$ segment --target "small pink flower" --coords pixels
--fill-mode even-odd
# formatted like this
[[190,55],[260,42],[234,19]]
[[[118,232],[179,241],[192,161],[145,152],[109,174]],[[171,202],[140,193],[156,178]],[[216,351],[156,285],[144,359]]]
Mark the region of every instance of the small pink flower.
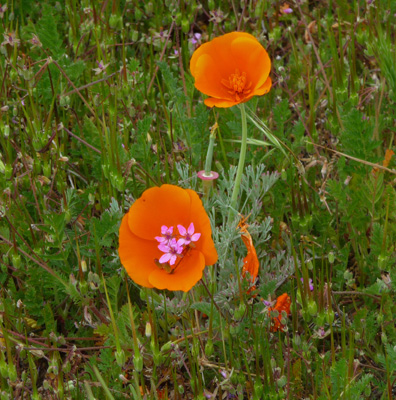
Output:
[[197,43],[201,40],[201,35],[202,37],[201,33],[197,33],[199,32],[196,33],[195,32],[190,40],[192,44],[196,44]]
[[161,235],[163,236],[156,236],[155,239],[160,243],[168,245],[171,240],[172,240],[173,236],[173,226],[168,228],[168,227],[164,225],[162,226],[161,227]]
[[290,14],[294,11],[289,7],[287,8],[285,8],[281,10],[284,14]]
[[[311,278],[310,277],[308,283],[310,291],[313,291],[314,289],[314,287],[313,282]],[[301,282],[304,283],[304,278],[300,278]]]
[[193,223],[191,223],[187,230],[181,225],[177,225],[179,232],[182,237],[180,240],[182,240],[184,245],[188,245],[192,242],[194,242],[198,241],[201,235],[201,233],[194,233],[195,229]]
[[176,239],[172,239],[169,243],[170,244],[166,245],[162,243],[158,246],[159,249],[165,253],[159,260],[159,263],[162,264],[169,262],[170,265],[174,265],[176,261],[178,255],[180,255],[183,251],[183,245],[182,240],[184,239],[179,239],[177,242]]

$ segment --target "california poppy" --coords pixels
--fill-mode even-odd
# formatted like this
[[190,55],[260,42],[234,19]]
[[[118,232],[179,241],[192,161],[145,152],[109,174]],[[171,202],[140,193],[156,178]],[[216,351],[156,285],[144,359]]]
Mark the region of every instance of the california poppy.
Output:
[[200,91],[210,97],[205,100],[205,104],[210,107],[214,106],[224,108],[231,107],[237,104],[246,102],[255,95],[263,95],[269,91],[272,83],[269,75],[271,67],[271,61],[265,49],[255,37],[245,32],[232,32],[216,38],[202,45],[194,52],[190,61],[190,69],[195,81],[195,87]]
[[271,313],[271,311],[278,311],[279,315],[277,317],[273,317],[272,319],[272,323],[271,330],[272,332],[280,330],[282,331],[284,330],[284,326],[281,322],[282,316],[282,311],[285,311],[287,315],[290,315],[290,307],[291,303],[290,296],[286,293],[283,294],[277,298],[276,303],[274,307],[269,307],[268,310],[269,316]]
[[249,272],[251,282],[255,281],[257,277],[259,268],[259,262],[252,238],[250,234],[247,229],[248,225],[246,222],[246,218],[242,217],[240,223],[239,221],[238,227],[241,233],[241,237],[247,249],[247,256],[244,258],[243,263],[242,274],[244,278],[247,272]]
[[144,287],[161,289],[189,291],[201,278],[205,265],[212,265],[218,260],[217,252],[214,246],[209,218],[197,193],[189,189],[185,189],[172,185],[164,185],[146,190],[139,199],[135,201],[122,221],[119,234],[119,254],[121,262],[132,280]]

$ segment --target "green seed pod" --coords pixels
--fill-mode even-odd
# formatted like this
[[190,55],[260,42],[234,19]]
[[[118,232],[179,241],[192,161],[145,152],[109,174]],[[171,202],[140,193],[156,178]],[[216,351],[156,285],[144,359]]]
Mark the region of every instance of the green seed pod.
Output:
[[49,162],[45,162],[43,166],[43,173],[45,177],[50,178],[51,176],[51,164]]
[[4,378],[8,378],[8,366],[5,360],[3,355],[1,355],[0,360],[0,375]]
[[182,28],[182,32],[186,34],[189,32],[190,28],[190,24],[188,20],[187,19],[183,19],[182,22],[181,26]]
[[137,7],[134,7],[134,13],[135,19],[137,22],[141,20],[143,16],[143,12]]
[[11,382],[15,382],[17,379],[17,373],[16,368],[14,364],[9,364],[8,367],[8,375]]
[[278,387],[282,388],[283,387],[286,385],[287,381],[287,377],[284,375],[280,377],[277,382]]
[[331,309],[330,308],[327,312],[326,317],[327,315],[327,323],[331,325],[334,321],[335,315],[334,311]]
[[3,130],[3,134],[4,138],[8,138],[9,137],[10,129],[9,125],[5,125]]
[[235,320],[239,320],[242,319],[246,311],[246,305],[243,303],[242,302],[237,310],[235,310],[234,318]]
[[122,349],[120,350],[115,352],[115,356],[117,364],[121,367],[123,367],[125,365],[126,359],[125,353]]
[[180,26],[182,22],[182,14],[181,12],[177,12],[175,17],[175,21],[178,26]]
[[86,281],[81,281],[83,282],[79,282],[79,286],[81,294],[85,295],[86,293],[87,295],[88,289],[88,285]]
[[169,351],[172,347],[172,341],[170,341],[166,343],[161,347],[161,352],[165,352]]
[[5,174],[5,166],[2,160],[0,158],[0,173]]
[[184,387],[182,385],[178,385],[177,389],[179,394],[184,394]]
[[112,14],[109,19],[109,26],[113,29],[121,30],[120,29],[122,28],[122,16],[116,14]]
[[317,313],[317,305],[315,301],[313,300],[309,300],[308,305],[308,311],[311,316],[315,316]]
[[214,0],[208,0],[208,7],[210,11],[214,10],[216,6]]
[[13,168],[11,164],[6,164],[5,167],[4,171],[5,179],[7,180],[11,179],[13,171]]
[[206,344],[205,347],[205,354],[208,358],[212,356],[214,351],[214,348],[212,339],[209,339]]
[[19,269],[20,268],[22,264],[22,260],[20,254],[16,253],[13,253],[11,256],[12,265],[17,269]]
[[328,260],[330,264],[333,264],[335,260],[335,257],[334,252],[330,251],[332,252],[329,252],[328,256]]
[[318,314],[315,322],[318,327],[322,327],[324,324],[326,318],[327,321],[327,315],[326,315],[322,312]]

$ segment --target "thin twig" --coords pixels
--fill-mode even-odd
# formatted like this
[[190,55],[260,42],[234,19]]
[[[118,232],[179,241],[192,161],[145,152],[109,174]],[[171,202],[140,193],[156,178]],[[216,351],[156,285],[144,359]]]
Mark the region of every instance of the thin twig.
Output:
[[346,154],[329,148],[312,142],[309,144],[313,144],[313,145],[324,149],[328,151],[330,151],[336,154],[347,158],[352,160],[372,167],[375,168],[381,169],[390,173],[396,175],[396,170],[390,169],[382,165],[369,162]]

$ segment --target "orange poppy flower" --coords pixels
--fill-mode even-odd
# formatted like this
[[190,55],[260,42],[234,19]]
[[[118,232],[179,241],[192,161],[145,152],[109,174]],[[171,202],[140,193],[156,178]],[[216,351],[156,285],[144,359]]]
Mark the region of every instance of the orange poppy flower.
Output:
[[285,293],[280,296],[277,299],[276,303],[274,307],[269,307],[268,309],[268,313],[270,316],[271,311],[278,311],[279,315],[276,317],[272,317],[272,321],[271,332],[275,332],[279,330],[283,331],[284,330],[284,326],[281,322],[282,316],[282,311],[285,311],[287,315],[290,315],[290,307],[291,303],[290,296],[286,293]]
[[163,185],[159,187],[154,187],[147,190],[137,199],[123,218],[120,228],[119,237],[119,254],[121,262],[132,280],[144,287],[161,289],[189,291],[201,278],[205,265],[213,265],[217,260],[218,256],[212,238],[212,233],[209,218],[196,192],[171,185]]
[[247,249],[247,256],[244,258],[243,263],[242,274],[244,278],[247,272],[249,272],[251,282],[255,281],[257,277],[259,269],[259,262],[252,238],[250,234],[247,229],[248,225],[246,222],[246,218],[242,217],[238,225],[241,233],[241,237]]
[[231,107],[237,104],[246,102],[255,95],[263,95],[269,91],[272,83],[269,75],[271,67],[271,61],[265,49],[254,36],[244,32],[232,32],[216,38],[202,45],[194,52],[190,61],[190,69],[195,81],[195,87],[200,91],[210,97],[205,100],[205,104],[210,107],[214,106],[224,108]]

